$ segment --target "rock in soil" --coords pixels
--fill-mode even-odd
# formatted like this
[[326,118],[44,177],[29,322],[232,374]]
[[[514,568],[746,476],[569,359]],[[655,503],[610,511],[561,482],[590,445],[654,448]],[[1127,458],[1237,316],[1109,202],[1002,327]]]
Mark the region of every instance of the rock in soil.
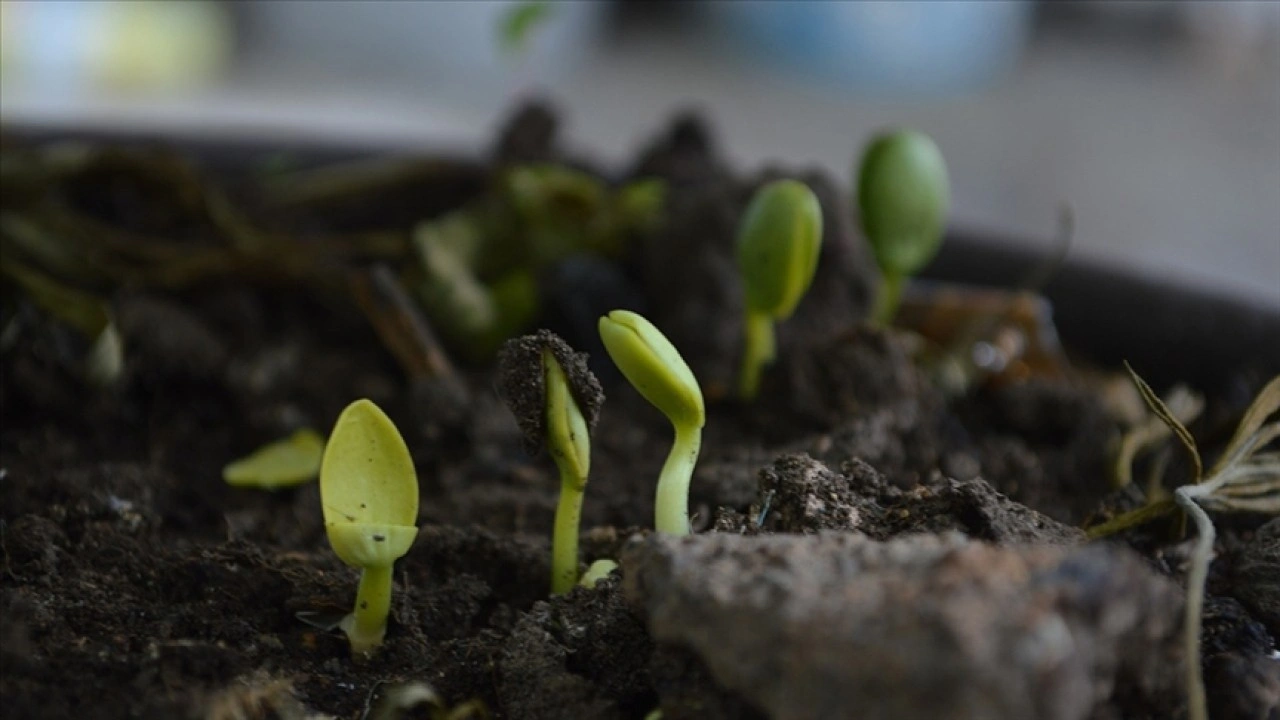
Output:
[[1252,541],[1240,550],[1231,565],[1231,574],[1234,595],[1260,620],[1265,624],[1273,635],[1280,636],[1280,517],[1270,521],[1257,530]]
[[715,533],[681,538],[655,535],[631,545],[623,557],[626,596],[645,618],[655,643],[689,649],[705,663],[716,680],[770,717],[782,720],[840,717],[857,707],[859,718],[1049,719],[1068,720],[1105,715],[1163,717],[1181,707],[1183,695],[1179,635],[1182,593],[1131,552],[1114,547],[994,546],[951,533],[879,542],[851,533],[752,537]]

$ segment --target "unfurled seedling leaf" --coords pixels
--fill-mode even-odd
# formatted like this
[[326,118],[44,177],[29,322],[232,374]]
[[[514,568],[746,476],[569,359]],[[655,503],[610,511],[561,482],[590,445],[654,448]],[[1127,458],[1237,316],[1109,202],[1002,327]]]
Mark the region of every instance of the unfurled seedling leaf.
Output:
[[774,322],[790,317],[812,281],[817,265],[822,238],[822,221],[821,206],[812,191],[803,183],[793,180],[779,180],[766,185],[756,192],[740,223],[737,244],[737,261],[743,280],[746,303],[744,354],[740,378],[739,394],[745,400],[751,400],[757,392],[762,368],[773,361],[775,355]]
[[345,564],[362,570],[354,611],[341,623],[357,658],[370,655],[384,638],[390,605],[393,563],[407,552],[417,535],[416,521],[419,497],[417,478],[408,449],[391,420],[372,401],[361,399],[350,404],[339,417],[324,452],[320,474],[320,490],[327,535],[332,548]]
[[324,448],[324,439],[314,430],[304,428],[284,439],[265,446],[246,457],[228,464],[223,470],[224,481],[235,487],[255,487],[269,490],[299,485],[315,479],[319,474]]
[[507,341],[499,355],[499,393],[515,416],[525,438],[526,449],[534,453],[546,446],[557,465],[561,476],[561,489],[552,541],[552,593],[561,594],[570,591],[578,577],[578,538],[581,508],[590,468],[590,433],[604,398],[598,380],[589,371],[585,354],[574,352],[559,336],[544,330],[537,333]]
[[889,325],[896,312],[903,285],[907,278],[915,274],[935,256],[941,244],[950,200],[946,166],[939,149],[929,136],[913,131],[901,130],[876,137],[865,150],[858,175],[857,203],[863,228],[883,275],[872,319],[879,325]]
[[688,489],[700,448],[702,427],[705,423],[705,410],[702,392],[692,372],[669,340],[646,319],[630,311],[616,310],[599,320],[599,331],[607,351],[621,372],[642,396],[666,415],[673,425],[675,436],[673,446],[660,475],[655,506],[655,528],[660,532],[683,535],[690,532],[688,516]]

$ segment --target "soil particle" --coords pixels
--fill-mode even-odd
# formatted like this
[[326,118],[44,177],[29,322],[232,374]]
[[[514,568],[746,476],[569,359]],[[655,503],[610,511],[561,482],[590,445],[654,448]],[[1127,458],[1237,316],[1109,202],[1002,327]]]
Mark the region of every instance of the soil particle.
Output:
[[1275,656],[1275,643],[1263,624],[1253,619],[1241,603],[1232,598],[1211,596],[1206,599],[1202,616],[1201,655],[1212,718],[1268,719],[1270,713],[1280,708],[1280,659]]
[[623,557],[626,595],[644,615],[654,640],[694,651],[718,681],[778,719],[832,717],[857,706],[865,718],[937,718],[942,707],[949,718],[1085,718],[1112,702],[1116,682],[1123,678],[1133,695],[1126,700],[1167,709],[1182,698],[1178,637],[1179,591],[1127,551],[1107,547],[991,546],[952,534],[912,537],[881,543],[852,534],[749,537],[713,534],[681,538],[653,536],[628,548]]
[[688,186],[719,179],[725,173],[724,164],[713,142],[712,132],[704,118],[695,112],[685,111],[674,117],[666,129],[641,151],[633,169],[627,174],[632,177],[655,177],[665,180],[679,192],[683,192]]
[[576,588],[567,595],[535,604],[528,613],[523,615],[505,644],[498,668],[501,677],[499,693],[507,717],[534,720],[568,718],[612,718],[639,717],[656,705],[647,666],[652,647],[642,625],[624,604],[616,577],[601,582],[591,589]]
[[1108,448],[1119,429],[1098,394],[1075,380],[1033,378],[1025,382],[994,388],[974,395],[955,410],[967,426],[989,428],[982,438],[975,438],[984,478],[1011,497],[1060,521],[1078,525],[1096,508],[1097,499],[1109,492]]
[[745,515],[736,515],[724,507],[719,514],[718,530],[738,532],[814,533],[826,530],[857,531],[881,540],[913,533],[958,531],[975,539],[1001,543],[1073,544],[1084,541],[1084,534],[1006,498],[981,479],[962,481],[941,477],[905,491],[891,484],[869,464],[856,459],[846,462],[839,473],[806,455],[785,455],[759,473],[757,498]]
[[762,720],[767,717],[739,694],[725,689],[717,682],[705,663],[694,652],[675,646],[658,647],[652,657],[650,672],[655,689],[661,698],[662,720]]
[[834,426],[842,419],[866,416],[879,409],[895,407],[908,402],[919,404],[921,416],[933,415],[941,406],[941,398],[911,361],[904,339],[895,333],[863,327],[845,332],[805,351],[785,352],[777,365],[765,374],[761,395],[768,411],[760,416],[770,418],[774,432],[782,431],[791,433],[790,437],[773,439],[791,439],[802,432],[809,433]]
[[120,297],[115,303],[117,322],[130,356],[127,363],[128,367],[145,367],[163,377],[200,378],[220,378],[228,361],[229,353],[225,343],[200,317],[177,303],[156,297],[136,294]]
[[493,151],[493,162],[499,166],[506,165],[551,162],[556,159],[555,146],[560,124],[558,115],[550,105],[539,102],[530,102],[521,106],[503,125]]
[[1238,653],[1227,653],[1206,659],[1203,670],[1208,690],[1208,703],[1209,715],[1216,720],[1274,720],[1280,712],[1280,662],[1275,657],[1260,656],[1248,656]]
[[1231,592],[1260,620],[1265,624],[1273,636],[1280,637],[1280,519],[1273,519],[1260,527],[1254,534],[1253,539],[1241,548],[1230,563]]
[[635,263],[650,300],[650,320],[677,348],[697,378],[708,401],[724,398],[735,385],[743,308],[742,291],[734,254],[736,225],[741,210],[733,182],[722,180],[690,187],[669,195],[665,231],[647,236],[640,245]]

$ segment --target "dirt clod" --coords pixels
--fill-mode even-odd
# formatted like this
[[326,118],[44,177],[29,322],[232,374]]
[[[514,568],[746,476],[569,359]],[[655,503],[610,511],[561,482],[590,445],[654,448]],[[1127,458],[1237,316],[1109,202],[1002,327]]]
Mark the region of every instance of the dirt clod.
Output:
[[655,536],[628,549],[623,558],[627,598],[641,610],[656,641],[692,650],[709,667],[715,679],[779,719],[831,717],[855,706],[865,718],[937,718],[940,706],[953,718],[1086,718],[1110,704],[1119,679],[1137,680],[1147,707],[1163,706],[1179,696],[1178,590],[1130,553],[1110,548],[1001,547],[970,541],[956,534],[912,537],[880,543],[855,534],[747,537],[723,534],[678,538]]

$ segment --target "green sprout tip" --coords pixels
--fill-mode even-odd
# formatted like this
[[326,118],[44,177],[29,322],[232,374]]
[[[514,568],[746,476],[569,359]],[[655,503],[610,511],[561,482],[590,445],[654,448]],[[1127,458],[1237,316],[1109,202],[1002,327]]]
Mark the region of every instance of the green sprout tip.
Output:
[[599,332],[608,353],[622,373],[642,396],[667,416],[674,428],[675,436],[673,446],[659,477],[655,507],[655,529],[660,532],[681,535],[689,534],[688,490],[700,448],[702,427],[705,423],[705,408],[701,390],[691,370],[668,339],[644,317],[630,311],[616,310],[599,320]]
[[738,396],[750,401],[757,394],[763,367],[773,361],[775,356],[774,322],[789,318],[812,282],[817,266],[822,237],[822,211],[816,196],[805,184],[795,180],[778,180],[765,185],[755,193],[740,223],[737,244],[737,261],[743,279],[746,303],[744,328],[745,340]]
[[526,448],[534,453],[546,446],[560,471],[561,489],[553,529],[551,588],[553,594],[567,593],[578,580],[578,540],[581,511],[590,468],[590,432],[603,400],[603,393],[596,379],[587,368],[585,355],[573,351],[558,335],[545,331],[506,341],[499,355],[500,394],[515,416],[525,436]]
[[877,136],[869,145],[863,155],[858,175],[857,202],[864,231],[883,275],[872,314],[873,323],[882,327],[891,323],[896,313],[906,279],[915,274],[936,255],[943,237],[945,219],[949,205],[949,190],[946,167],[941,152],[931,138],[919,132],[903,130]]

